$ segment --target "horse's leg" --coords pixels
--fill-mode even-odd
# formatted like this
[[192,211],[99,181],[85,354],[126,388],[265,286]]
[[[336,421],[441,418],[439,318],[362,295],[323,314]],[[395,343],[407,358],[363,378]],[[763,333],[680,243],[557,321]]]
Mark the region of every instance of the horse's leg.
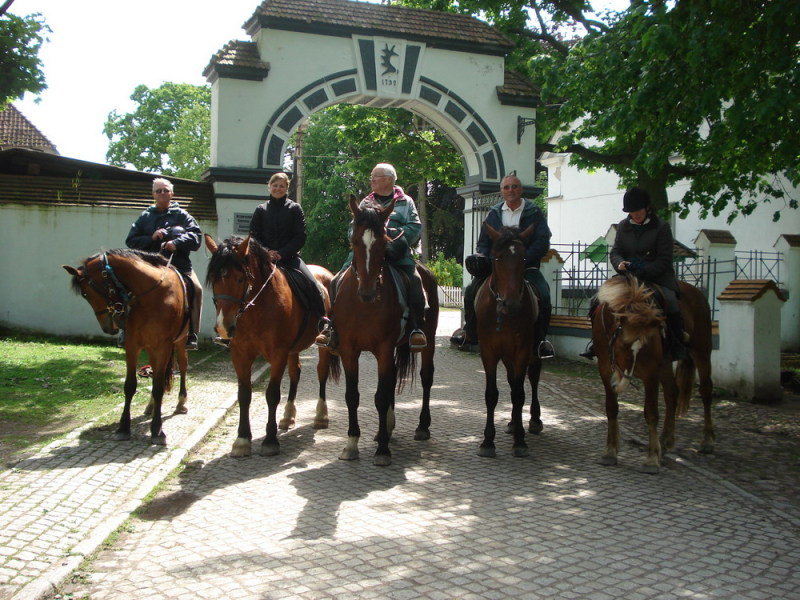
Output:
[[319,393],[315,416],[312,427],[315,429],[328,429],[329,423],[328,412],[326,398],[326,388],[330,370],[331,356],[329,352],[324,349],[320,349],[318,353],[317,374],[319,385]]
[[237,377],[237,399],[239,407],[239,420],[237,432],[237,438],[232,446],[231,457],[243,457],[250,456],[252,451],[251,447],[252,437],[249,415],[252,393],[251,375],[254,356],[247,356],[232,350],[232,361]]
[[138,348],[134,350],[129,344],[126,348],[126,376],[124,386],[124,392],[125,398],[123,410],[117,429],[113,437],[114,440],[120,441],[129,440],[131,437],[131,414],[130,412],[131,402],[137,388],[137,367],[139,352]]
[[658,432],[659,409],[658,406],[659,382],[659,378],[653,375],[647,378],[644,382],[645,392],[644,413],[648,434],[648,438],[647,457],[642,467],[642,472],[650,474],[658,474],[660,467],[661,450]]
[[280,422],[278,428],[285,431],[295,426],[296,420],[296,409],[295,400],[297,393],[298,384],[301,373],[301,367],[298,353],[291,353],[288,358],[289,388],[288,396],[283,417]]
[[493,364],[488,364],[484,361],[485,380],[486,378],[485,388],[486,422],[484,432],[484,439],[479,448],[478,456],[485,457],[495,457],[496,454],[494,441],[495,437],[494,415],[498,400],[499,395],[496,378],[497,366],[497,360],[495,359]]
[[712,398],[713,386],[711,376],[711,364],[709,355],[705,355],[696,361],[698,377],[698,383],[699,391],[703,404],[704,418],[703,437],[703,441],[699,451],[702,453],[714,453],[715,433],[711,412],[712,406]]
[[378,384],[374,399],[375,406],[378,412],[379,422],[377,437],[378,446],[374,458],[374,465],[379,466],[387,466],[391,464],[391,453],[389,447],[389,442],[394,425],[394,398],[397,379],[397,372],[394,362],[394,353],[392,348],[384,348],[383,352],[379,352],[378,359]]
[[148,352],[153,370],[152,375],[152,397],[153,407],[150,430],[151,432],[151,443],[157,445],[166,445],[166,437],[162,429],[162,402],[165,389],[167,366],[172,357],[172,345],[170,344],[165,348],[148,348]]
[[541,409],[538,397],[538,386],[541,374],[542,362],[535,350],[528,366],[527,374],[531,387],[532,396],[531,394],[530,419],[528,432],[532,434],[540,434],[543,430],[543,423],[541,419]]
[[348,438],[346,446],[338,458],[344,460],[353,460],[358,459],[359,455],[358,444],[360,437],[360,429],[358,421],[358,411],[360,400],[360,396],[358,388],[358,380],[359,374],[358,363],[359,353],[347,354],[343,353],[341,357],[343,367],[345,372],[346,386],[345,398],[348,411]]
[[613,387],[610,380],[611,378],[610,367],[607,365],[608,359],[604,357],[602,358],[598,356],[600,376],[605,390],[605,410],[607,418],[607,435],[605,451],[600,459],[600,464],[607,466],[616,465],[618,461],[619,441],[619,430],[618,415],[619,411],[618,396]]
[[173,414],[188,414],[188,408],[186,407],[187,399],[186,376],[188,365],[188,354],[185,346],[185,342],[181,339],[175,346],[175,350],[177,357],[177,362],[180,375],[180,385],[178,399],[178,403]]
[[673,371],[671,361],[662,361],[659,371],[659,377],[663,391],[665,407],[665,416],[660,441],[662,451],[665,452],[674,449],[675,445],[675,433],[676,415],[678,400],[678,387],[675,380],[675,375]]
[[266,427],[266,435],[261,445],[260,456],[273,456],[280,453],[280,447],[277,436],[277,420],[276,415],[278,406],[280,402],[280,385],[290,356],[286,356],[274,361],[270,362],[270,376],[266,391],[266,399],[268,410],[268,419]]
[[528,455],[528,447],[525,441],[525,430],[522,423],[522,412],[525,401],[525,374],[526,370],[524,366],[518,369],[514,368],[514,376],[511,385],[512,414],[511,418],[514,440],[512,452],[515,457],[524,457]]
[[431,423],[430,402],[430,394],[433,383],[435,367],[433,359],[435,344],[431,341],[426,349],[422,353],[421,361],[420,380],[422,386],[423,392],[422,406],[419,418],[419,424],[415,432],[414,440],[422,441],[430,439],[430,427]]

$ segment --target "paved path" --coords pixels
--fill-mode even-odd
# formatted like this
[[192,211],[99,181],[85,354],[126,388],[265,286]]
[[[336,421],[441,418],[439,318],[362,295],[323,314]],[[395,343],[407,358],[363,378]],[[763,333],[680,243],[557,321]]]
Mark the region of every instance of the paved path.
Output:
[[[612,598],[800,598],[800,521],[791,507],[751,494],[698,461],[679,457],[670,461],[657,477],[637,472],[644,455],[633,445],[624,445],[619,466],[610,468],[596,464],[606,431],[596,393],[574,379],[548,375],[540,386],[545,433],[527,438],[532,454],[523,460],[511,457],[511,438],[499,434],[497,459],[476,457],[484,422],[480,358],[450,349],[442,336],[438,341],[431,441],[413,441],[418,412],[417,389],[399,396],[390,468],[374,467],[374,360],[363,361],[361,461],[336,460],[345,442],[347,422],[342,383],[330,390],[331,429],[316,432],[310,427],[316,396],[312,354],[305,355],[297,427],[281,437],[281,456],[232,459],[227,455],[235,435],[236,410],[186,456],[234,397],[230,373],[214,391],[192,402],[197,411],[166,421],[169,448],[156,449],[145,444],[146,423],[140,423],[142,437],[124,445],[77,436],[52,446],[0,478],[0,566],[0,598],[43,598],[113,531],[160,479],[184,458],[187,466],[163,486],[150,504],[129,520],[111,547],[102,550],[63,590],[75,598],[105,599],[206,598]],[[679,447],[698,442],[700,427],[679,424]],[[254,430],[264,430],[264,402],[255,402],[253,413]],[[504,423],[509,410],[504,390],[497,422]],[[448,323],[439,330],[443,335],[455,329]]]

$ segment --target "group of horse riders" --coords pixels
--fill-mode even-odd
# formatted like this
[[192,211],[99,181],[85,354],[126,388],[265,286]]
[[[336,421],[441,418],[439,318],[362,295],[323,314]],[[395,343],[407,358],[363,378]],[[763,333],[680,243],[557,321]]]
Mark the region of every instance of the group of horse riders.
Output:
[[[634,187],[625,192],[622,209],[629,215],[619,223],[616,239],[610,254],[611,264],[620,275],[633,275],[650,284],[656,284],[663,300],[668,332],[668,348],[675,359],[686,357],[686,349],[682,341],[682,326],[677,294],[677,281],[672,264],[673,238],[669,225],[654,213],[647,191]],[[303,209],[288,197],[289,179],[285,173],[276,173],[268,180],[269,198],[256,208],[250,223],[250,235],[267,249],[271,260],[284,269],[305,308],[320,321],[316,345],[336,350],[337,337],[330,318],[326,314],[317,283],[299,254],[307,238]],[[193,270],[189,254],[200,247],[202,233],[195,219],[174,200],[173,184],[165,178],[153,179],[153,205],[144,210],[132,226],[125,242],[129,248],[162,253],[185,278],[189,292],[190,318],[186,349],[196,349],[202,302],[202,285]],[[426,299],[411,251],[419,242],[422,226],[413,200],[396,184],[397,174],[392,164],[380,163],[373,168],[370,179],[372,191],[365,199],[378,202],[385,207],[394,201],[394,208],[386,224],[390,241],[386,248],[386,261],[403,274],[407,287],[404,294],[408,308],[408,342],[412,351],[420,351],[428,342],[422,328]],[[493,228],[512,227],[524,230],[532,226],[534,231],[525,240],[526,249],[524,278],[538,298],[539,312],[534,338],[538,355],[545,359],[554,355],[553,347],[546,337],[552,309],[549,286],[539,269],[541,261],[548,250],[551,234],[543,211],[532,201],[522,198],[523,190],[520,179],[512,173],[502,179],[500,187],[503,200],[492,207],[484,222]],[[473,278],[464,293],[465,324],[450,338],[453,344],[465,349],[478,343],[474,300],[477,291],[491,273],[492,240],[482,226],[475,253],[465,258],[465,266]],[[331,306],[341,276],[352,262],[352,251],[331,285]],[[591,345],[580,355],[592,360],[594,354]],[[124,331],[120,331],[119,344],[124,345]]]

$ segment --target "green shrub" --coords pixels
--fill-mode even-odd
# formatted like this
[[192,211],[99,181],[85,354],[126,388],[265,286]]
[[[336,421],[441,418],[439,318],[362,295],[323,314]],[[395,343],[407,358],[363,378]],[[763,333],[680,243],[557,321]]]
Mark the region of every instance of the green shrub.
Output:
[[462,287],[463,283],[463,275],[462,266],[457,262],[455,258],[445,258],[440,252],[435,258],[427,263],[428,268],[433,272],[440,286],[447,286]]

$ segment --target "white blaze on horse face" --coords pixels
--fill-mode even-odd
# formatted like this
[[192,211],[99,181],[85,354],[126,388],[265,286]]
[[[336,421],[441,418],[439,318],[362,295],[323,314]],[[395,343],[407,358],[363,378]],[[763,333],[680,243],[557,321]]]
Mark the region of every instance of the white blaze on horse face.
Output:
[[228,332],[224,324],[224,317],[222,309],[217,309],[217,316],[216,325],[215,329],[220,337],[229,338]]
[[366,250],[365,267],[365,277],[369,275],[370,256],[371,248],[376,240],[374,233],[371,230],[367,229],[363,232],[362,241],[364,245]]

